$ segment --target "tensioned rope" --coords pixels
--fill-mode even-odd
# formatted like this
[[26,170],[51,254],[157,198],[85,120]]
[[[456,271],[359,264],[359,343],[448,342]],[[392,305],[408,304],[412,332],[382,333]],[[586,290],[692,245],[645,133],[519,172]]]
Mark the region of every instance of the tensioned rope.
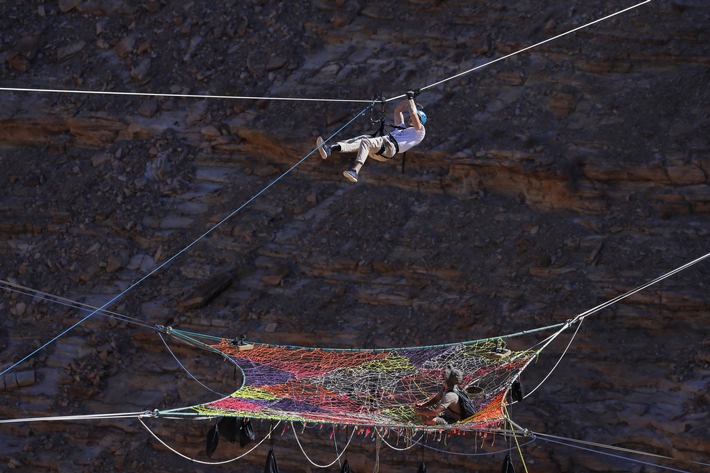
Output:
[[[681,462],[704,466],[710,466],[710,464],[688,460],[679,459],[647,452],[586,441],[540,433],[535,432],[535,436],[540,439],[549,442],[594,453],[612,457],[628,461],[634,463],[640,463],[645,465],[682,473],[692,473],[692,472],[645,461],[627,457],[598,450],[599,448],[637,455],[650,457],[677,462]],[[587,447],[580,446],[585,444]],[[575,443],[580,444],[582,445],[575,445]],[[590,448],[595,447],[596,449]]]
[[710,252],[704,255],[652,280],[636,288],[595,307],[578,315],[569,322],[574,323],[579,320],[583,319],[619,301],[637,293],[694,265],[710,257]]
[[[29,354],[2,371],[0,377],[57,340],[73,329],[92,317],[96,313],[104,309],[170,263],[227,221],[298,166],[317,150],[313,149],[294,165],[218,223],[194,241],[121,292],[95,311],[92,312]],[[652,0],[645,0],[637,4],[601,18],[514,52],[432,84],[426,86],[420,90],[431,88],[482,68],[486,66],[539,46],[613,17],[650,2]],[[76,91],[72,93],[84,93],[118,95],[134,95],[173,96],[173,94],[161,94],[95,91]],[[342,131],[374,105],[374,101],[366,108],[328,138],[327,142]],[[0,90],[9,90],[29,92],[61,92],[53,89],[34,89],[0,88]],[[239,98],[236,96],[222,96],[183,94],[184,97],[195,98]],[[401,95],[388,100],[392,100],[403,97]],[[255,97],[240,97],[244,99]]]
[[[308,98],[288,97],[245,96],[198,94],[159,93],[81,90],[68,90],[44,88],[34,88],[0,87],[0,91],[19,92],[54,93],[108,95],[161,97],[186,98],[246,100],[279,101],[329,102],[367,103],[371,100],[351,99]],[[611,14],[595,20],[534,44],[487,62],[434,83],[425,86],[418,90],[424,91],[491,65],[563,37],[632,10],[652,1],[653,0],[646,0]],[[402,98],[404,94],[384,100],[386,102]]]
[[97,314],[106,317],[152,329],[157,331],[159,337],[172,357],[183,371],[198,384],[204,388],[222,397],[226,396],[226,394],[215,391],[200,381],[196,377],[180,360],[173,350],[169,346],[157,327],[153,325],[146,324],[136,318],[115,312],[104,310],[99,312],[97,307],[35,289],[27,287],[5,280],[0,280],[0,289],[4,289],[8,291],[32,297],[32,298],[57,304],[71,308],[88,312],[93,310],[98,311]]
[[[244,203],[185,247],[129,286],[104,304],[42,345],[7,368],[0,372],[0,377],[39,352],[99,312],[103,311],[117,300],[159,271],[216,230],[287,175],[290,173],[310,156],[318,150],[314,148],[288,169],[255,194]],[[372,106],[372,103],[334,133],[329,139],[348,127],[358,118],[366,113]]]
[[[560,38],[598,23],[603,22],[616,16],[634,9],[652,1],[653,0],[645,0],[639,3],[611,14],[590,22],[557,35],[521,49],[474,67],[472,68],[421,88],[421,91],[438,86],[446,82],[450,81],[486,67],[500,61],[504,60]],[[407,96],[403,94],[391,98],[385,101],[395,100]]]
[[190,378],[198,384],[207,390],[219,396],[224,397],[228,396],[228,394],[221,393],[212,389],[197,379],[188,368],[184,366],[184,365],[170,347],[164,338],[162,334],[158,331],[158,335],[161,340],[168,351],[177,363]]
[[[90,312],[94,310],[98,311],[97,307],[70,299],[58,296],[52,294],[4,280],[0,280],[0,289],[2,289],[24,295],[44,301],[83,311]],[[148,328],[154,329],[154,325],[149,325],[138,319],[124,314],[106,310],[102,310],[97,314],[107,317]]]
[[[227,463],[243,458],[263,443],[274,431],[280,422],[275,425],[263,439],[248,451],[235,458],[219,462],[206,462],[194,459],[180,453],[161,439],[143,422],[142,418],[155,416],[149,411],[119,413],[40,417],[0,420],[0,424],[55,421],[70,422],[88,420],[103,420],[137,418],[150,434],[168,449],[182,457],[194,462],[209,465],[215,465]],[[647,452],[597,443],[536,432],[532,432],[533,439],[519,446],[523,447],[538,438],[553,443],[634,462],[682,473],[691,473],[686,470],[682,470],[614,454],[604,452],[587,447],[601,448],[625,453],[651,457],[671,461],[688,463],[703,466],[710,466],[708,463],[685,460]],[[485,456],[494,455],[501,452],[467,453],[459,453],[441,449],[437,449],[418,440],[409,438],[413,445],[419,445],[433,450],[451,455],[478,456]],[[345,447],[336,460],[327,465],[321,465],[311,462],[314,466],[323,467],[332,466],[346,451],[355,433],[354,429]],[[385,444],[390,448],[396,450],[403,450],[395,447],[382,438]],[[291,426],[298,441],[295,428],[291,422]],[[382,437],[381,433],[376,430],[378,436]],[[588,446],[583,447],[574,443]]]
[[359,103],[370,103],[372,100],[350,99],[310,98],[286,97],[250,96],[220,95],[200,94],[155,93],[153,92],[131,92],[111,91],[55,89],[45,88],[29,88],[7,87],[0,87],[0,91],[69,94],[109,95],[122,96],[159,97],[182,98],[217,99],[248,100],[271,101],[291,101],[314,102],[336,102]]
[[139,319],[115,312],[104,310],[99,312],[97,307],[66,298],[61,297],[45,292],[30,288],[8,281],[0,280],[0,288],[37,299],[65,306],[71,308],[88,312],[94,310],[99,315],[110,318],[152,329],[157,331],[158,335],[168,351],[182,370],[199,385],[215,394],[224,397],[226,394],[215,391],[197,379],[195,375],[183,364],[175,353],[170,347],[160,332],[155,326],[143,323]]
[[103,414],[91,414],[79,415],[57,416],[36,417],[15,419],[1,419],[0,424],[26,423],[31,422],[64,421],[98,420],[113,419],[139,418],[150,414],[145,411],[138,412],[113,413]]
[[[554,339],[569,328],[572,324],[583,322],[585,318],[602,310],[645,289],[662,281],[710,257],[710,252],[689,262],[650,281],[594,307],[577,315],[568,321],[556,332],[552,334],[531,348],[542,345],[538,350],[540,352],[546,348]],[[526,394],[525,399],[529,396],[545,382],[559,364],[567,352],[572,341],[579,330],[579,325],[576,331],[569,343],[557,362],[543,380],[531,391]],[[528,363],[533,362],[532,358]]]

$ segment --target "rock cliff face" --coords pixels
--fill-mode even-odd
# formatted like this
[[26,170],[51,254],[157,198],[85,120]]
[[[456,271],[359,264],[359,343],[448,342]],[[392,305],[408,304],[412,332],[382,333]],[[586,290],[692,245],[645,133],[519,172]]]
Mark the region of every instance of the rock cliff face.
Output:
[[[194,404],[215,397],[186,375],[152,328],[157,323],[227,337],[243,333],[251,340],[310,346],[379,347],[431,344],[488,337],[556,324],[708,253],[710,228],[709,4],[699,1],[650,2],[603,22],[460,76],[467,71],[632,5],[605,1],[546,2],[410,1],[395,3],[324,0],[305,6],[297,2],[62,0],[55,2],[0,2],[0,224],[1,280],[67,299],[52,304],[25,290],[4,291],[1,301],[0,358],[4,370],[89,314],[67,305],[70,300],[97,307],[117,297],[108,308],[123,317],[91,317],[3,376],[0,418],[127,412]],[[706,260],[588,318],[567,350],[572,333],[547,348],[522,379],[530,390],[556,369],[526,401],[512,407],[513,420],[532,431],[649,452],[678,460],[643,457],[642,461],[700,472],[710,450],[709,264]],[[236,463],[219,466],[196,465],[166,450],[134,420],[10,424],[0,426],[0,471],[263,471],[266,444]],[[316,135],[331,136],[368,105],[356,101],[395,96],[416,87],[427,87],[418,99],[430,115],[425,143],[391,163],[368,162],[357,186],[341,178],[350,156],[311,157]],[[412,472],[423,459],[431,471],[500,471],[501,456],[450,456],[438,450],[486,453],[492,440],[464,438],[430,443],[436,449],[380,450],[382,471]],[[521,448],[530,472],[660,471],[654,468],[537,439]],[[209,354],[170,344],[183,365],[204,384],[223,393],[233,385],[233,371]],[[205,423],[149,420],[148,425],[177,450],[204,460]],[[313,471],[288,429],[271,441],[282,471]],[[303,447],[318,464],[335,457],[328,429],[308,429]],[[370,437],[357,437],[346,456],[355,472],[374,468],[376,444]],[[141,96],[12,91],[8,88],[136,92]],[[334,138],[375,131],[365,115]],[[213,459],[239,456],[243,449],[222,444]],[[271,101],[267,97],[309,98],[315,101]],[[208,98],[204,95],[258,97],[265,99]],[[540,340],[531,333],[527,347]]]

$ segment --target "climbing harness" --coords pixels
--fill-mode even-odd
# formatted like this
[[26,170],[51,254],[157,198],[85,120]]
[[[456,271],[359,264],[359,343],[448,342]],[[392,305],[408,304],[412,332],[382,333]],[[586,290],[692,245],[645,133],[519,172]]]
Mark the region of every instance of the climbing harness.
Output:
[[[380,96],[373,100],[370,110],[370,120],[373,125],[377,125],[377,130],[369,136],[374,137],[385,137],[385,127],[386,125],[393,128],[400,129],[401,127],[394,125],[387,125],[386,122],[386,101],[383,94],[380,94]],[[392,143],[395,149],[394,155],[390,158],[384,155],[387,148],[386,144],[383,140],[383,143],[375,154],[387,159],[393,159],[399,152],[399,145],[396,139],[391,133],[388,133],[386,138]],[[402,173],[404,173],[406,154],[406,150],[402,155]],[[375,107],[376,102],[380,104],[379,108]]]

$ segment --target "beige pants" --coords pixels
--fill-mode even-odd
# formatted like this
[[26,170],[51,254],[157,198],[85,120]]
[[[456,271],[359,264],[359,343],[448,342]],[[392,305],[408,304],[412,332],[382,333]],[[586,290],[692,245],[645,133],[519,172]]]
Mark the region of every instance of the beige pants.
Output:
[[[363,135],[344,141],[338,142],[342,152],[357,152],[356,161],[363,165],[369,156],[378,161],[385,161],[394,157],[396,153],[396,149],[394,145],[387,136],[371,137],[368,135]],[[382,155],[377,154],[384,144],[385,148]]]

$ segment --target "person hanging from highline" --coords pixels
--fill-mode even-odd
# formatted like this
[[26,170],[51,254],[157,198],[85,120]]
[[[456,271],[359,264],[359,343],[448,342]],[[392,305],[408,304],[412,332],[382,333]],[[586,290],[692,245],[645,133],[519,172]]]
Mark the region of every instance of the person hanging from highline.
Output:
[[462,382],[463,374],[460,370],[449,365],[446,369],[442,385],[438,393],[424,403],[415,404],[414,411],[421,416],[422,420],[425,425],[443,425],[455,423],[461,419],[461,414],[459,406],[459,397],[456,391],[456,386]]
[[[427,115],[413,100],[419,93],[414,91],[407,91],[405,99],[397,105],[394,111],[394,124],[395,128],[391,133],[381,136],[362,135],[343,141],[339,141],[331,146],[324,143],[322,137],[317,137],[317,147],[322,158],[327,159],[334,152],[348,153],[357,152],[356,158],[352,168],[346,170],[342,173],[347,179],[353,182],[358,182],[359,172],[369,156],[378,161],[385,161],[392,158],[398,153],[403,153],[421,143],[425,136],[425,124],[427,120]],[[405,123],[405,110],[408,114],[408,119]]]

